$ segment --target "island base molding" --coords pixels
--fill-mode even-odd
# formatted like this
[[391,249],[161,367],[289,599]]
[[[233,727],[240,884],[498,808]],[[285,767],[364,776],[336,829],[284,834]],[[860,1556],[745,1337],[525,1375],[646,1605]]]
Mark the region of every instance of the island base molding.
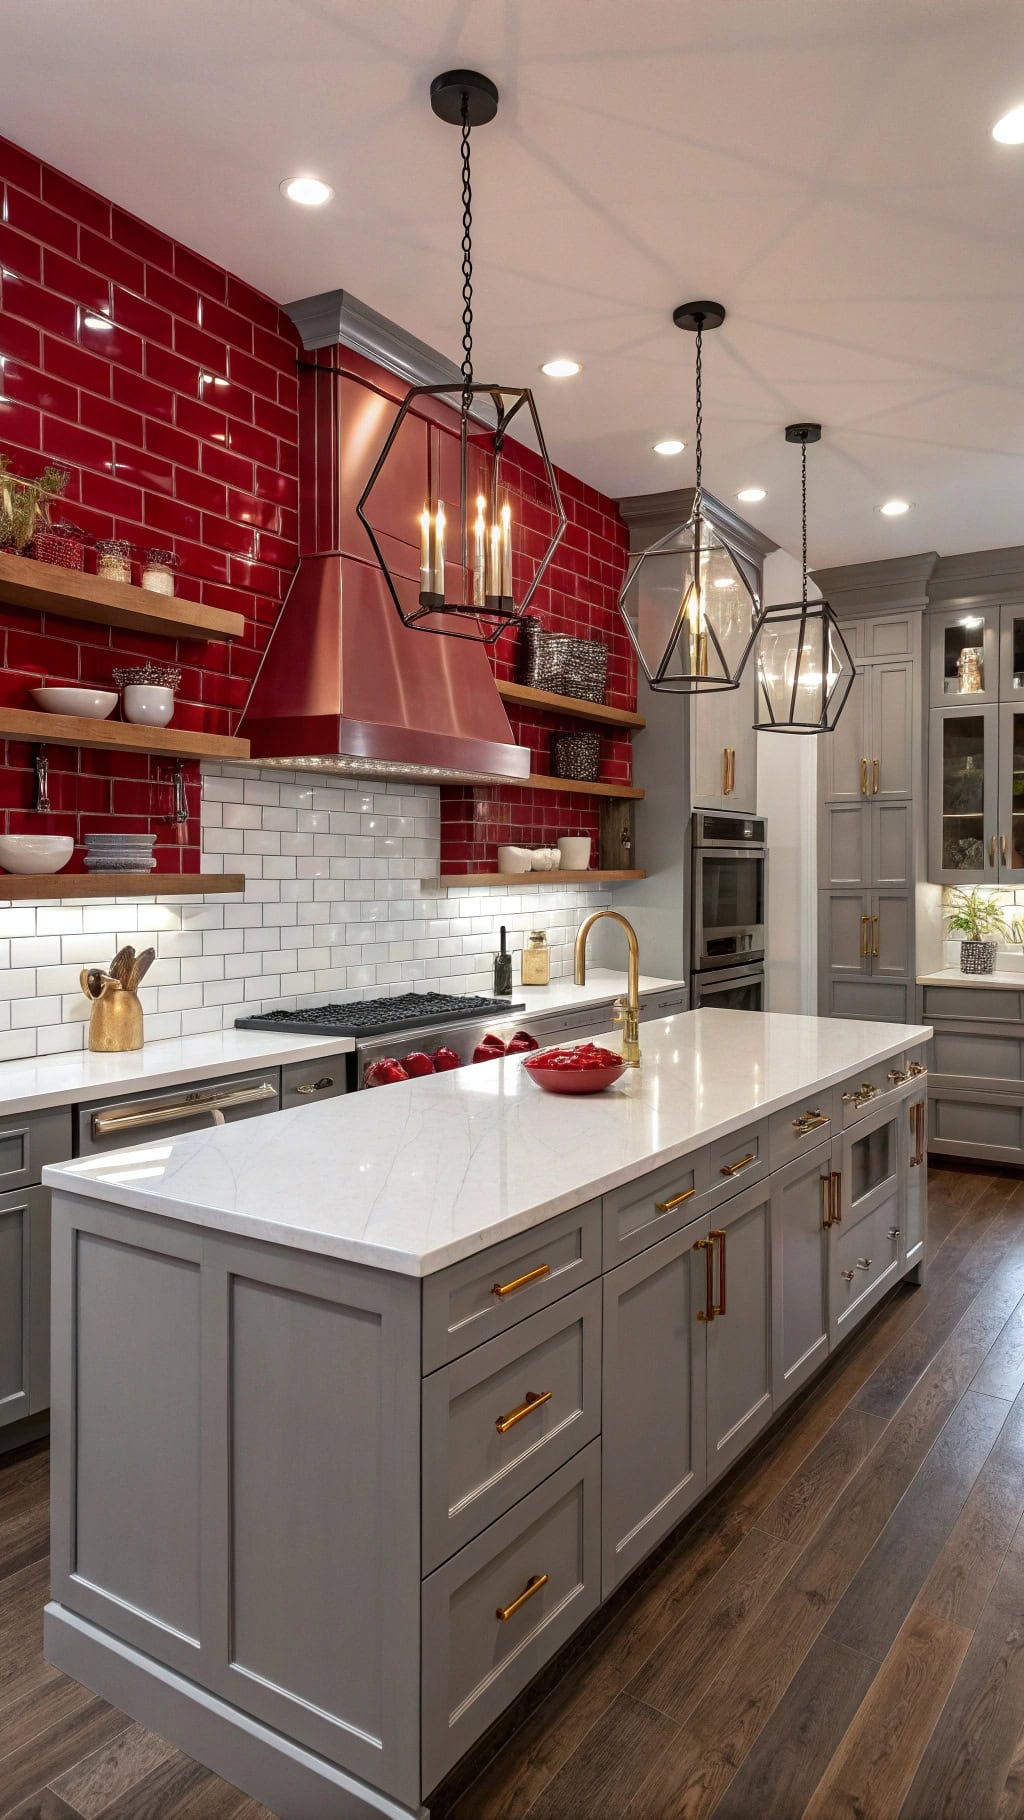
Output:
[[248,1716],[85,1619],[51,1601],[44,1609],[44,1648],[47,1661],[97,1692],[102,1698],[271,1809],[282,1820],[429,1820],[428,1809],[402,1805]]

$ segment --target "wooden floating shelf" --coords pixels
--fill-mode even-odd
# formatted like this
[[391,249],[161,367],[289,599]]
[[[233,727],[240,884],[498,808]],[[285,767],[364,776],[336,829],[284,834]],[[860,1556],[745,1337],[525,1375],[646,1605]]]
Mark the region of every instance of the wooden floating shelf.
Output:
[[641,870],[594,870],[583,871],[554,870],[545,872],[472,874],[468,875],[444,875],[423,885],[425,891],[441,888],[467,888],[491,886],[521,886],[569,884],[613,883],[645,879],[646,873]]
[[0,738],[15,738],[32,743],[119,750],[123,752],[189,759],[248,760],[251,746],[247,739],[98,719],[81,716],[66,716],[35,710],[0,708]]
[[611,797],[638,800],[644,797],[644,789],[635,786],[601,781],[589,782],[532,773],[520,783],[522,787],[553,791],[559,791],[601,797]]
[[223,874],[112,873],[15,875],[0,873],[0,901],[32,899],[54,899],[173,896],[209,894],[237,894],[244,891],[245,881],[243,875]]
[[131,585],[13,555],[0,555],[0,601],[28,610],[174,638],[204,641],[224,641],[241,636],[246,625],[242,615],[180,598],[165,596]]
[[557,712],[579,719],[591,721],[616,727],[640,730],[647,726],[645,717],[637,713],[578,698],[574,698],[509,681],[497,680],[498,695],[504,700],[525,707],[532,707],[548,712]]

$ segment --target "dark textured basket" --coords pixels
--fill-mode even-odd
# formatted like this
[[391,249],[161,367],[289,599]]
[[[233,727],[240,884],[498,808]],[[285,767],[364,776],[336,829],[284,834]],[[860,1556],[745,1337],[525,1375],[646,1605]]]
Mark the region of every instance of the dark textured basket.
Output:
[[600,737],[597,732],[585,731],[562,732],[551,735],[551,775],[575,781],[594,782],[598,778],[600,751]]
[[579,639],[564,633],[550,631],[536,618],[529,617],[523,622],[520,646],[520,681],[529,687],[598,702],[604,702],[606,688],[608,655],[606,646],[599,641]]
[[985,975],[994,973],[997,953],[997,944],[987,941],[965,940],[960,943],[960,969],[962,974],[973,975]]

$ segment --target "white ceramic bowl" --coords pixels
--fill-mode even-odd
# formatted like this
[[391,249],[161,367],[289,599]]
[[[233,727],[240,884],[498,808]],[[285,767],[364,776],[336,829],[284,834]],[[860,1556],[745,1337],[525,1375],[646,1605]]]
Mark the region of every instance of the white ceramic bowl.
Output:
[[590,837],[562,837],[558,843],[562,869],[569,871],[583,871],[589,868],[592,843]]
[[78,716],[98,720],[106,719],[116,706],[118,698],[116,691],[74,687],[41,687],[31,690],[32,697],[44,711],[57,714]]
[[0,865],[8,872],[18,874],[52,874],[61,870],[71,858],[74,848],[73,838],[44,835],[28,834],[24,835],[0,835]]
[[124,716],[129,723],[156,726],[168,725],[174,712],[175,698],[174,692],[170,687],[159,685],[130,684],[125,686],[123,693]]
[[508,846],[499,846],[497,854],[498,872],[506,874],[518,873],[523,874],[531,871],[533,862],[531,849],[510,845]]

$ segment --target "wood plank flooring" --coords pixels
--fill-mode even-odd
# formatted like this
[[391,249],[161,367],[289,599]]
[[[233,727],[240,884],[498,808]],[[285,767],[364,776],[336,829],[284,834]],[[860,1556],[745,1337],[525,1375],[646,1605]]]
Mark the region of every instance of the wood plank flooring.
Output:
[[[926,1286],[894,1293],[684,1529],[627,1600],[616,1603],[597,1637],[496,1753],[485,1744],[434,1799],[434,1820],[822,1820],[1024,1820],[1024,1178],[940,1168],[930,1173],[932,1262]],[[47,1450],[42,1444],[0,1460],[0,1820],[274,1820],[268,1811],[44,1663],[40,1611],[47,1593]]]

